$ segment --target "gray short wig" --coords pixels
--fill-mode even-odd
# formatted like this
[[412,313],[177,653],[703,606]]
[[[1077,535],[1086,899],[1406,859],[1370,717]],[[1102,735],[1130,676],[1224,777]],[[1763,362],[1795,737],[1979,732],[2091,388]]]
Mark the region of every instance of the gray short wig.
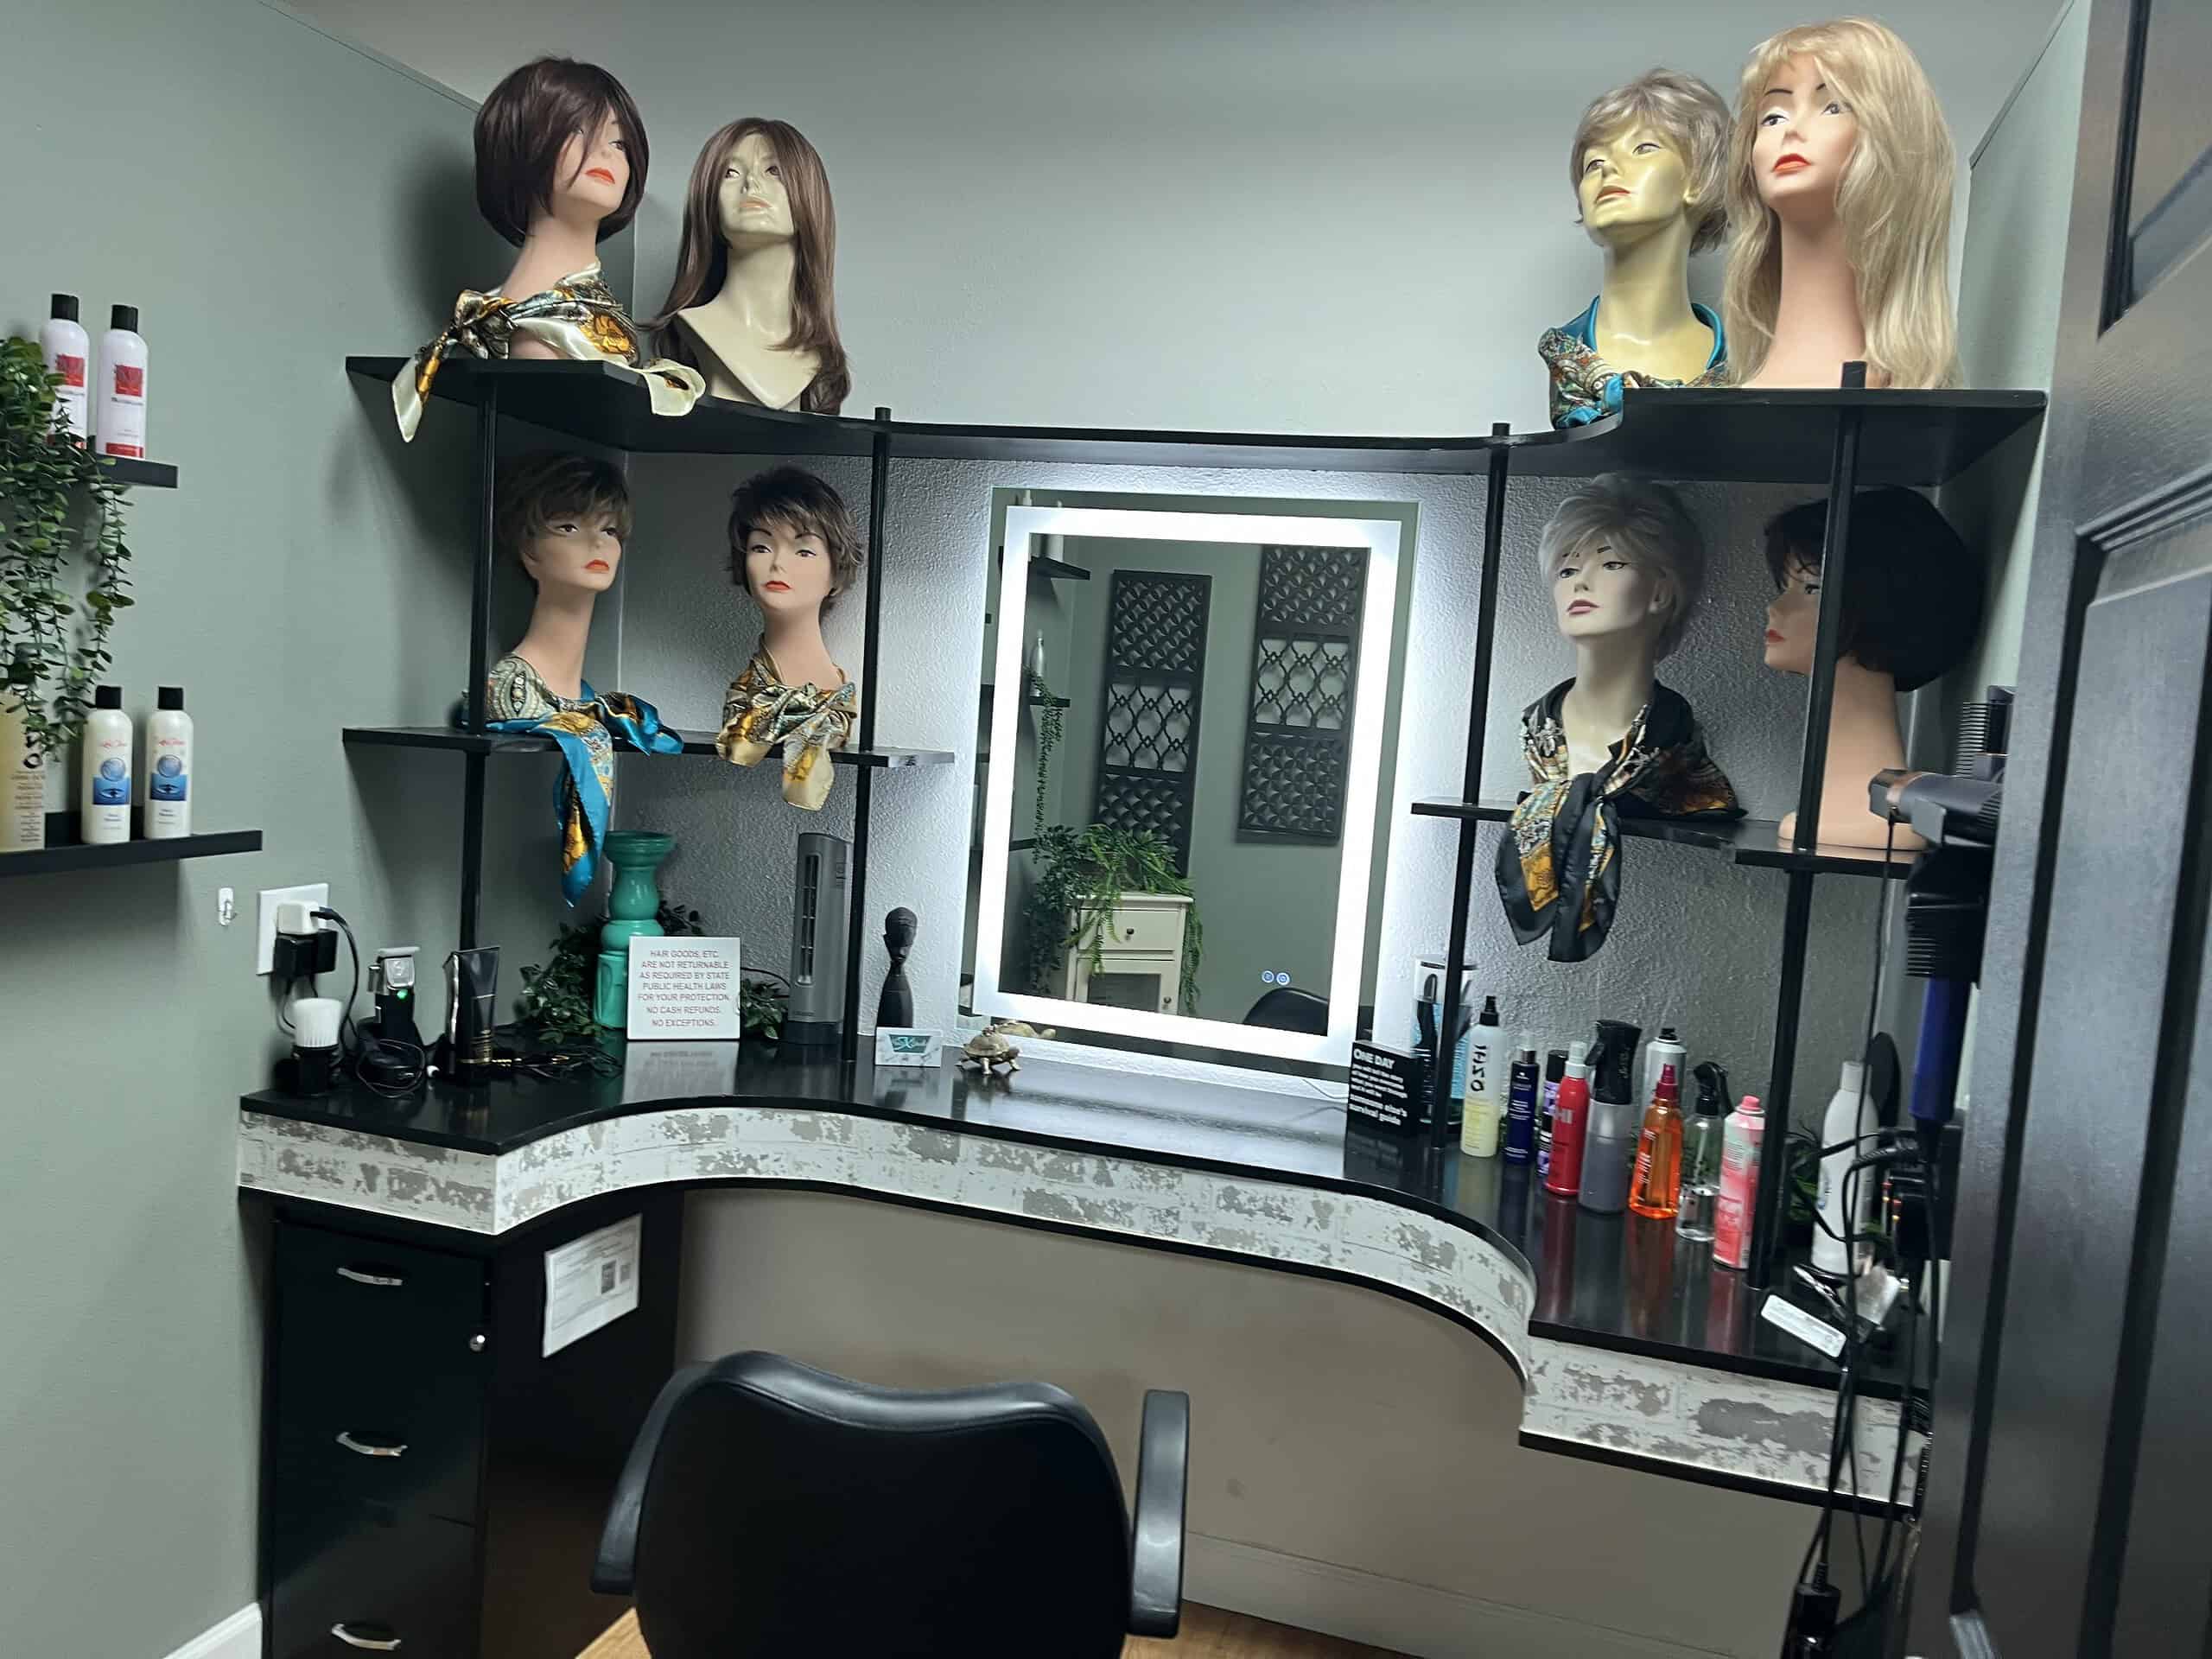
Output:
[[1585,151],[1630,125],[1645,124],[1671,137],[1682,149],[1688,188],[1696,196],[1691,212],[1693,253],[1719,245],[1728,227],[1725,175],[1733,121],[1728,106],[1714,89],[1694,76],[1656,67],[1594,99],[1582,114],[1571,145],[1569,177],[1579,198]]
[[1537,549],[1541,577],[1548,585],[1562,564],[1601,540],[1639,566],[1656,571],[1668,580],[1675,600],[1658,635],[1655,660],[1662,660],[1676,648],[1701,592],[1707,556],[1700,531],[1677,494],[1664,485],[1610,474],[1596,476],[1563,500],[1544,528]]

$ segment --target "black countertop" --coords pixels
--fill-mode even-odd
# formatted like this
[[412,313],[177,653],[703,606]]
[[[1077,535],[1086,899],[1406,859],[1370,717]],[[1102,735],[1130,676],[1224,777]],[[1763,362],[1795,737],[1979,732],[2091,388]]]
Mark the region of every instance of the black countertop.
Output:
[[[1089,1153],[1147,1155],[1182,1166],[1380,1195],[1458,1224],[1509,1250],[1527,1266],[1536,1286],[1530,1335],[1746,1374],[1834,1387],[1839,1369],[1821,1353],[1757,1317],[1763,1294],[1713,1262],[1710,1246],[1680,1238],[1672,1222],[1593,1213],[1545,1192],[1530,1166],[1471,1157],[1351,1121],[1325,1084],[1290,1083],[1296,1093],[1031,1058],[1012,1077],[989,1084],[950,1063],[939,1069],[893,1070],[776,1056],[749,1046],[639,1045],[630,1047],[620,1075],[544,1081],[524,1077],[471,1090],[435,1084],[419,1095],[391,1102],[356,1085],[311,1100],[273,1090],[243,1096],[241,1109],[494,1156],[592,1122],[692,1103],[824,1106]],[[1898,1367],[1861,1363],[1859,1389],[1874,1396],[1897,1397]]]

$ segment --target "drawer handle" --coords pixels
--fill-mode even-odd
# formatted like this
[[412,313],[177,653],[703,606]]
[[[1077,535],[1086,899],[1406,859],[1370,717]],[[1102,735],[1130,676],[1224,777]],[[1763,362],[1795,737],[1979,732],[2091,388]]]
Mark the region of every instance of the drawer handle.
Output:
[[365,1457],[395,1459],[404,1455],[408,1447],[405,1443],[378,1444],[358,1440],[348,1431],[340,1431],[335,1437],[337,1443],[349,1451]]
[[404,1278],[397,1274],[378,1273],[341,1265],[334,1270],[340,1277],[361,1285],[381,1287],[399,1287],[404,1285]]
[[354,1649],[384,1652],[396,1651],[401,1648],[403,1639],[397,1636],[385,1635],[372,1636],[355,1633],[344,1620],[331,1626],[331,1634],[340,1641]]

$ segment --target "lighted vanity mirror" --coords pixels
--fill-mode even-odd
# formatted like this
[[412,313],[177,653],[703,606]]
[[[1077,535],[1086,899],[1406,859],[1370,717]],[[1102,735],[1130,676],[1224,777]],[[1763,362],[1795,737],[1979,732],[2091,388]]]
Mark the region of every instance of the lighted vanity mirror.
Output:
[[1409,503],[1262,500],[1000,490],[995,493],[993,545],[1000,553],[985,637],[968,946],[969,1010],[1127,1043],[1343,1066],[1370,1004],[1389,823],[1415,508]]

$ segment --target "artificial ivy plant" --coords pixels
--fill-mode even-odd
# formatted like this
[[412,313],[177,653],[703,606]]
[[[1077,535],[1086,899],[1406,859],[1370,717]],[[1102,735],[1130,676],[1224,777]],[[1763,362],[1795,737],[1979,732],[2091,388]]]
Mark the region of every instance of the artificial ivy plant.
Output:
[[7,682],[9,700],[21,703],[29,744],[38,754],[54,759],[81,730],[96,684],[111,660],[106,644],[116,613],[133,603],[125,590],[130,556],[124,531],[124,487],[87,447],[57,423],[55,392],[60,385],[34,342],[17,337],[0,344],[0,673]]
[[[1069,949],[1083,950],[1094,972],[1102,966],[1106,921],[1125,893],[1191,895],[1190,882],[1176,870],[1173,849],[1155,833],[1094,823],[1081,829],[1053,824],[1039,830],[1035,850],[1040,870],[1024,909],[1025,982],[1041,992]],[[1187,910],[1182,944],[1180,1009],[1183,1014],[1198,1013],[1197,974],[1203,950],[1203,924],[1195,900]]]
[[1033,836],[1042,838],[1047,824],[1047,802],[1052,760],[1064,734],[1064,713],[1044,677],[1033,670],[1025,670],[1025,683],[1038,710],[1038,741]]
[[[522,969],[524,990],[519,1004],[523,1020],[549,1048],[597,1043],[601,1033],[593,1010],[601,930],[608,918],[603,915],[589,922],[562,925],[546,963]],[[778,976],[741,976],[740,1006],[741,1033],[745,1039],[777,1042],[789,998]],[[700,937],[703,931],[701,913],[662,900],[657,917],[666,937]]]

